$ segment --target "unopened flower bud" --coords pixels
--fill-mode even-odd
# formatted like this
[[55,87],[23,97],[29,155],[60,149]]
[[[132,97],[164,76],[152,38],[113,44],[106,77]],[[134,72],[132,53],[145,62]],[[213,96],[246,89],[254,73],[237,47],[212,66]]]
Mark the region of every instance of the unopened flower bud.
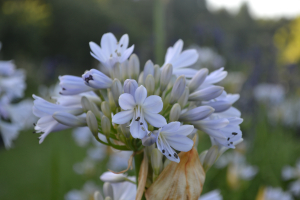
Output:
[[155,147],[155,144],[148,146],[146,146],[145,151],[146,151],[146,155],[147,155],[149,160],[151,160],[151,157],[152,151]]
[[108,99],[109,105],[111,110],[114,111],[116,108],[116,104],[112,93],[110,89],[108,92]]
[[200,161],[203,166],[203,164],[204,160],[207,154],[208,150],[206,150],[202,152],[199,156]]
[[155,149],[152,149],[151,156],[151,163],[153,171],[156,175],[159,175],[163,167],[163,155],[157,148],[153,148]]
[[162,68],[160,80],[160,90],[163,91],[165,90],[168,84],[171,79],[173,72],[173,68],[171,64],[168,64],[166,65]]
[[85,84],[95,89],[102,89],[111,87],[112,81],[113,80],[98,70],[94,69],[91,69],[83,74],[82,77],[85,82]]
[[106,117],[111,118],[111,110],[108,102],[104,101],[101,103],[101,109],[103,113]]
[[223,87],[219,86],[210,86],[203,89],[199,90],[198,90],[193,93],[189,95],[189,100],[192,101],[208,101],[217,97],[221,95],[224,89]]
[[170,112],[169,121],[171,122],[178,121],[181,111],[181,108],[179,104],[177,103],[173,105],[172,108]]
[[120,127],[123,134],[126,138],[130,138],[131,134],[130,135],[129,123],[125,123],[127,124],[121,124]]
[[161,70],[159,66],[160,65],[154,65],[154,76],[156,89],[159,84],[160,80]]
[[100,192],[98,191],[97,190],[94,194],[94,200],[103,200],[103,198]]
[[108,182],[105,182],[103,186],[103,191],[105,198],[105,200],[106,200],[107,197],[111,197],[112,200],[114,198],[112,185]]
[[85,113],[86,112],[89,110],[90,110],[90,102],[87,97],[83,96],[81,99],[81,104]]
[[173,88],[174,84],[175,83],[177,79],[176,75],[173,75],[170,80],[168,85],[167,86],[166,90],[168,91]]
[[136,80],[131,79],[127,79],[126,81],[125,79],[124,86],[124,93],[128,93],[132,95],[133,97],[135,96],[135,92],[138,87],[138,82],[137,84]]
[[75,115],[65,112],[55,112],[52,116],[55,120],[64,125],[72,127],[76,127],[85,126],[87,125],[85,117],[73,116]]
[[93,134],[93,135],[97,136],[98,134],[98,123],[96,118],[94,114],[90,111],[88,111],[86,115],[86,121],[88,126],[90,130]]
[[106,196],[104,200],[114,200],[112,198],[108,196],[107,198]]
[[150,75],[154,76],[154,65],[152,61],[150,60],[148,60],[145,64],[143,74],[143,81],[145,82],[146,79],[149,74],[152,74]]
[[95,116],[99,119],[101,119],[101,114],[98,108],[94,102],[90,101],[87,97],[83,96],[81,99],[81,104],[83,108],[85,111],[86,113],[89,110],[91,110]]
[[230,108],[233,105],[230,102],[226,101],[214,101],[216,102],[211,102],[204,104],[212,107],[216,110],[214,111],[215,113],[222,112],[223,112]]
[[184,92],[186,85],[186,80],[184,75],[180,75],[182,76],[179,76],[174,84],[173,88],[172,88],[170,100],[170,104],[175,104],[173,103],[177,102]]
[[219,150],[217,145],[213,145],[208,151],[204,159],[203,163],[203,167],[205,171],[209,171],[207,170],[214,164],[217,159],[219,154]]
[[138,79],[138,83],[141,85],[145,84],[144,83],[143,76],[144,72],[141,72]]
[[214,111],[214,109],[212,107],[208,106],[200,106],[193,109],[189,110],[181,115],[179,119],[181,120],[179,121],[196,121],[201,120],[207,117],[213,113]]
[[189,88],[190,92],[192,92],[196,90],[204,81],[205,80],[208,73],[208,70],[206,68],[202,68],[204,69],[199,70],[191,80],[189,83]]
[[100,177],[101,181],[105,182],[114,183],[123,182],[127,180],[127,177],[125,175],[121,174],[117,174],[110,172],[104,172]]
[[122,78],[121,81],[124,80],[128,79],[129,77],[129,61],[127,60],[125,60],[121,65]]
[[157,138],[158,134],[157,136],[157,131],[152,132],[150,135],[146,135],[142,140],[142,144],[145,146],[150,146],[154,144],[156,142]]
[[103,116],[101,120],[101,125],[103,134],[107,136],[110,134],[111,130],[111,123],[108,117],[104,116]]
[[145,87],[147,90],[148,97],[149,96],[154,94],[155,86],[155,82],[154,78],[150,73],[146,78],[145,83]]
[[172,162],[168,159],[166,159],[163,166],[165,168]]
[[138,77],[140,73],[140,62],[138,56],[136,54],[132,54],[129,59],[129,77],[132,79],[138,80]]
[[189,89],[186,85],[184,92],[180,98],[179,98],[178,102],[182,109],[183,108],[184,108],[188,101],[189,95]]
[[111,76],[112,78],[121,80],[122,78],[121,64],[117,62],[117,64],[116,62],[112,69],[112,74]]
[[120,80],[116,79],[115,78],[112,84],[111,91],[113,96],[114,102],[115,100],[116,105],[118,105],[118,101],[119,97],[123,92],[123,88],[121,83]]

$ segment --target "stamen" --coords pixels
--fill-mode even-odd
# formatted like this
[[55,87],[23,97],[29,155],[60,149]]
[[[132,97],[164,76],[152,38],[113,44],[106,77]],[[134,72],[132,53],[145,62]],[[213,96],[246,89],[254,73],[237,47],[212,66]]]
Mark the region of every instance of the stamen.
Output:
[[169,154],[169,157],[171,157],[171,154]]
[[120,57],[121,57],[121,53],[116,52],[118,53],[116,54]]
[[141,127],[142,130],[145,131],[144,127]]
[[134,120],[137,121],[141,120],[140,119],[140,117],[138,117]]
[[178,159],[178,155],[175,153],[174,152],[174,156],[177,160]]
[[89,76],[85,78],[85,80],[88,84],[90,80],[93,80],[93,76],[91,75],[89,75]]
[[228,137],[227,141],[231,140],[230,139],[230,137]]

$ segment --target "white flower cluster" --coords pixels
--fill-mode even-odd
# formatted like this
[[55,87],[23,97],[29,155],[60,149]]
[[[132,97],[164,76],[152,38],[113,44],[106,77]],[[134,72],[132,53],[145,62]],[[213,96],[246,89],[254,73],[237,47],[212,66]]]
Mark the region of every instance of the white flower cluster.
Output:
[[282,170],[282,178],[285,180],[293,180],[289,185],[289,191],[293,194],[298,197],[300,197],[300,158],[297,162],[295,167],[287,166],[285,166]]
[[[150,60],[146,62],[142,72],[138,55],[132,54],[134,46],[128,48],[129,40],[128,35],[123,35],[119,42],[112,33],[106,33],[101,40],[101,47],[94,43],[90,42],[91,55],[98,60],[104,67],[102,71],[95,69],[88,70],[80,77],[69,75],[59,77],[61,89],[60,96],[56,98],[56,103],[51,103],[39,97],[34,95],[34,105],[33,112],[39,119],[35,127],[36,132],[41,133],[40,144],[49,133],[73,127],[83,127],[88,126],[96,139],[101,143],[119,150],[125,150],[138,152],[146,146],[154,146],[171,161],[180,162],[179,151],[188,152],[193,146],[192,139],[197,130],[203,131],[210,136],[212,143],[219,155],[229,148],[235,148],[235,145],[242,141],[242,134],[239,125],[243,121],[240,117],[241,113],[231,105],[239,99],[239,94],[227,94],[223,87],[214,85],[226,77],[227,72],[221,68],[209,74],[207,69],[194,70],[188,67],[194,64],[198,58],[197,51],[192,49],[183,51],[183,40],[177,41],[174,46],[168,48],[165,58],[165,62],[161,67]],[[106,141],[101,140],[100,134],[106,136]],[[208,151],[207,156],[212,155]]]
[[[5,146],[7,149],[12,147],[12,141],[18,137],[20,130],[32,123],[31,123],[33,119],[31,115],[32,101],[30,100],[24,100],[18,103],[11,103],[18,100],[24,96],[24,91],[26,87],[25,79],[25,75],[24,71],[20,69],[16,69],[14,62],[12,61],[0,61],[0,133]],[[0,50],[1,48],[1,42],[0,44]]]

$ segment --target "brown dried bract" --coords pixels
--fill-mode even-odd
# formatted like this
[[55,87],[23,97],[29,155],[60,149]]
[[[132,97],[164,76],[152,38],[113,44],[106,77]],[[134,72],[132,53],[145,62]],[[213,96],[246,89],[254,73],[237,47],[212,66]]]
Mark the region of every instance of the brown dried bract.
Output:
[[157,179],[150,187],[146,192],[146,199],[149,200],[198,200],[202,191],[203,186],[205,178],[205,173],[199,159],[197,151],[194,147],[188,152],[181,152],[179,155],[180,159],[180,163],[172,162],[164,169]]

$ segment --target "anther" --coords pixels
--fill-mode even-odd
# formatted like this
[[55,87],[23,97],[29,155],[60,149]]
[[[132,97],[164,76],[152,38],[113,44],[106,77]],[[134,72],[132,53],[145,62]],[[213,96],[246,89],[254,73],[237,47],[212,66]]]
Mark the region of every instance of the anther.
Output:
[[137,121],[141,120],[140,119],[140,117],[138,117],[134,120]]
[[145,131],[144,127],[141,127],[142,130]]
[[120,47],[123,47],[123,44],[121,44]]
[[62,90],[66,90],[66,88],[62,88]]
[[142,121],[141,123],[140,121],[140,125],[143,125]]
[[237,133],[235,132],[233,132],[232,135],[237,135]]
[[165,153],[165,150],[163,148],[162,153]]
[[171,157],[171,154],[169,154],[169,157]]
[[227,141],[231,140],[230,139],[230,137],[228,137]]
[[174,156],[177,160],[178,159],[178,155],[175,153],[174,152]]
[[85,80],[88,84],[90,80],[93,80],[93,76],[91,75],[89,75],[89,76],[85,78]]

